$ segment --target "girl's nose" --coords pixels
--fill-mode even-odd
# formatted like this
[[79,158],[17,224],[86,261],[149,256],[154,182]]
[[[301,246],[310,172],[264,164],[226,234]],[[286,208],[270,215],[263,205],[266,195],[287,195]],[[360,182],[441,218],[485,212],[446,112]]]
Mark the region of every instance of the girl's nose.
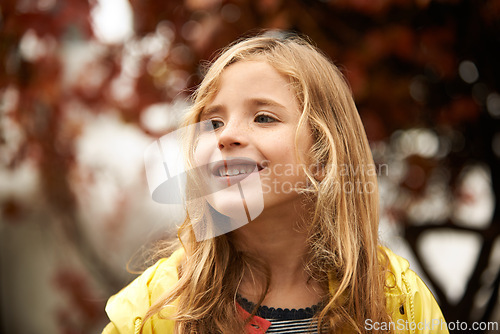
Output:
[[246,144],[245,134],[245,130],[242,128],[241,123],[233,121],[233,122],[230,121],[223,127],[219,133],[218,143],[218,147],[220,150],[242,146]]

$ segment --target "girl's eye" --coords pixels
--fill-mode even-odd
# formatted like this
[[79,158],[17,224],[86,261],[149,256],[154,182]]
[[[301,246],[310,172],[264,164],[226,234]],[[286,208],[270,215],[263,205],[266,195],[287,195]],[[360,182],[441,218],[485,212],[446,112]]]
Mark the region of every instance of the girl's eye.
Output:
[[255,122],[260,123],[271,123],[276,121],[276,119],[268,115],[262,114],[261,115],[257,115],[255,119]]
[[202,121],[200,125],[200,131],[203,132],[210,132],[216,130],[220,127],[223,126],[223,121],[213,119],[211,120]]
[[218,129],[219,127],[223,126],[223,122],[218,120],[211,120],[211,123],[214,130]]

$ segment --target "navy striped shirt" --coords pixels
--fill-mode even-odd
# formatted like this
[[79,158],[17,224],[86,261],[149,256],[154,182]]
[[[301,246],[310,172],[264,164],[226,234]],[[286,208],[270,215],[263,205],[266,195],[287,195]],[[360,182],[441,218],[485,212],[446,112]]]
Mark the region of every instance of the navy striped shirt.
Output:
[[[297,333],[318,334],[317,321],[313,316],[322,308],[322,302],[311,307],[299,309],[289,309],[275,308],[264,306],[260,306],[257,311],[256,315],[272,323],[266,332],[267,333]],[[250,313],[254,310],[255,304],[240,296],[238,296],[238,302],[243,309]]]

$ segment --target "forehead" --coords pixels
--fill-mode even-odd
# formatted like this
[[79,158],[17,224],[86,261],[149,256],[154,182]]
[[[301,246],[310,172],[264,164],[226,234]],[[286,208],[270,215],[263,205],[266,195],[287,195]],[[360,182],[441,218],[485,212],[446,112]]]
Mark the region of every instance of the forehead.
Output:
[[273,104],[273,101],[281,103],[286,101],[290,102],[295,100],[295,94],[288,78],[280,73],[271,65],[268,62],[259,60],[246,60],[234,63],[225,68],[215,82],[211,90],[209,100],[206,107],[223,102],[234,102],[248,98],[252,98],[262,104]]

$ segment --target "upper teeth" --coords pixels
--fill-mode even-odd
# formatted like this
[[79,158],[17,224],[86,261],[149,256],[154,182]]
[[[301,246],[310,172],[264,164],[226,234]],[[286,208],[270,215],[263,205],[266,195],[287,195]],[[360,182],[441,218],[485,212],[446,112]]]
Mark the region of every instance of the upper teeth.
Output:
[[218,171],[220,176],[233,176],[241,174],[247,174],[252,172],[255,168],[254,166],[242,165],[240,166],[233,166],[229,167],[221,166]]

